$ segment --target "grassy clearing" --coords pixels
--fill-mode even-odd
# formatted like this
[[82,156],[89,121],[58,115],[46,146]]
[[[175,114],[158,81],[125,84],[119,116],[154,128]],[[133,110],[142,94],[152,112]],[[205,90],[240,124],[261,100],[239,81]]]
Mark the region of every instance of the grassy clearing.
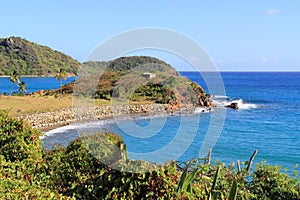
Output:
[[0,96],[0,109],[3,109],[8,110],[10,115],[13,116],[21,116],[23,115],[49,111],[58,110],[64,108],[71,107],[72,105],[72,96],[70,95],[66,95],[68,96],[64,96],[60,99],[61,98],[56,98],[53,96]]
[[[98,99],[94,100],[85,98],[80,98],[73,99],[71,95],[64,95],[61,99],[53,96],[37,96],[39,95],[31,96],[0,96],[0,110],[9,110],[9,115],[13,117],[26,115],[29,114],[45,112],[58,110],[64,108],[68,108],[73,106],[73,101],[76,106],[93,105],[97,106],[104,105],[129,104],[128,101],[120,102],[112,102],[108,100]],[[131,101],[129,103],[134,105],[135,104],[150,104],[154,102],[150,101],[141,101],[137,102]]]

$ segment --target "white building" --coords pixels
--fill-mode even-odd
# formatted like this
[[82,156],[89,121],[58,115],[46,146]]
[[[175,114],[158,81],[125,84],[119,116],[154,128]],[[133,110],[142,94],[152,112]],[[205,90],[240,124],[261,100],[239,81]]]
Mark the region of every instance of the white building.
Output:
[[149,79],[152,79],[156,77],[156,75],[152,73],[148,72],[144,73],[143,72],[142,76]]

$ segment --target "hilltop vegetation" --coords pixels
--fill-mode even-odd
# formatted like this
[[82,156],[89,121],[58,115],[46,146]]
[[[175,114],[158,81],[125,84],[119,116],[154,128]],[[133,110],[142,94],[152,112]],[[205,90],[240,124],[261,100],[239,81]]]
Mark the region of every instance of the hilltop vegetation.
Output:
[[[110,63],[107,70],[110,71],[127,72],[137,68],[138,67],[142,67],[143,70],[146,70],[150,72],[155,72],[159,71],[164,72],[170,71],[168,72],[172,74],[177,74],[175,69],[172,66],[161,60],[153,57],[145,56],[130,56],[128,57],[121,57],[114,60]],[[145,64],[151,64],[151,68],[146,68]]]
[[39,76],[44,75],[52,75],[56,74],[59,68],[64,68],[68,74],[76,75],[80,67],[80,63],[69,56],[45,46],[42,46],[26,40],[19,37],[10,37],[8,38],[0,39],[0,75],[10,75],[11,71],[16,71],[18,75],[35,75]]
[[[177,107],[186,104],[200,106],[210,106],[210,102],[206,93],[197,83],[192,83],[190,80],[179,75],[177,71],[170,65],[156,58],[145,56],[131,56],[118,58],[112,61],[104,62],[91,62],[83,63],[82,68],[79,74],[82,74],[81,78],[76,81],[76,87],[82,89],[81,95],[98,99],[111,100],[123,102],[128,100],[138,102],[151,102],[176,105]],[[73,93],[73,83],[72,83],[63,87],[64,93]]]
[[[174,75],[179,75],[176,71],[172,66],[161,60],[153,57],[147,56],[130,56],[126,57],[121,57],[111,61],[91,61],[82,63],[83,67],[82,66],[82,70],[80,70],[80,74],[84,75],[89,74],[101,73],[106,72],[117,72],[123,74],[127,73],[131,71],[139,69],[148,70],[148,72],[155,72],[159,71],[164,72],[168,72]],[[148,68],[145,67],[148,65]]]

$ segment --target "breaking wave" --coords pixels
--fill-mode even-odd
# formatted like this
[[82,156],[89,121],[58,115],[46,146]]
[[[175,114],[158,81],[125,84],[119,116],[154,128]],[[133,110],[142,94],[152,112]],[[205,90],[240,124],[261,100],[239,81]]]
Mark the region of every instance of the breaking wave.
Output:
[[210,97],[210,98],[212,102],[213,106],[218,107],[224,107],[229,106],[234,103],[236,103],[239,109],[251,109],[259,107],[255,104],[246,102],[245,103],[243,99],[235,100],[234,100],[227,96],[223,96],[215,95],[213,96]]

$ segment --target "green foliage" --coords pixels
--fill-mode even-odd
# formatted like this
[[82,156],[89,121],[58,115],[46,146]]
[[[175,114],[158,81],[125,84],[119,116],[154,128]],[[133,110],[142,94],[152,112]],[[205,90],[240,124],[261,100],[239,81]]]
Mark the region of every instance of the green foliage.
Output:
[[57,51],[53,50],[48,47],[39,45],[21,38],[17,37],[9,37],[11,38],[0,39],[0,75],[10,75],[10,71],[16,71],[20,76],[25,75],[53,75],[56,73],[56,69],[61,66],[65,68],[67,73],[73,74],[77,74],[80,66],[80,63],[71,58],[71,57]]
[[107,71],[107,67],[110,65],[111,61],[90,61],[86,62],[83,62],[82,64],[82,68],[80,68],[79,73],[78,71],[79,76],[85,76],[95,74],[101,74],[106,71]]
[[263,162],[256,165],[255,170],[251,175],[252,179],[249,189],[255,194],[255,199],[286,199],[293,200],[300,199],[300,186],[299,177],[297,176],[294,178],[289,177],[287,174],[280,172],[281,166],[271,166]]
[[44,185],[39,181],[35,175],[38,169],[39,165],[32,165],[31,162],[25,160],[21,161],[11,162],[5,160],[4,156],[0,155],[0,199],[64,199],[62,200],[68,199],[72,199],[74,198],[64,196],[59,194],[59,193],[54,191],[49,188],[41,186]]
[[237,182],[236,178],[234,178],[231,189],[230,193],[229,200],[235,200],[237,196],[238,185]]
[[[180,79],[175,69],[165,62],[155,58],[146,56],[133,56],[129,57],[122,57],[109,62],[88,62],[83,64],[83,70],[87,69],[87,73],[91,72],[95,69],[94,73],[90,74],[87,79],[86,77],[76,82],[80,88],[86,88],[84,96],[89,96],[100,99],[111,100],[113,96],[115,99],[120,97],[126,100],[137,101],[152,101],[158,103],[167,103],[171,100],[175,100],[176,98],[174,92],[169,86],[173,86],[176,85],[176,78]],[[157,77],[156,79],[140,86],[138,85],[144,81],[142,74],[145,72],[149,72],[154,73]],[[96,90],[89,88],[90,80],[99,80]],[[99,76],[95,75],[95,72]]]
[[32,129],[27,125],[25,121],[14,119],[8,117],[8,113],[5,111],[0,111],[0,155],[3,155],[6,160],[13,162],[18,161],[29,160],[35,163],[40,161],[42,157],[42,151],[41,142],[39,138],[40,134],[39,130]]
[[22,81],[18,83],[18,93],[20,94],[24,94],[26,92],[27,88],[27,84],[23,81]]
[[176,98],[174,92],[170,90],[167,86],[165,86],[158,84],[148,84],[138,88],[138,89],[134,91],[130,98],[131,101],[143,101],[147,100],[154,101],[157,103],[167,104],[171,100],[176,100]]
[[195,167],[192,172],[189,175],[188,172],[190,165],[190,163],[188,163],[183,172],[181,175],[180,180],[177,186],[177,193],[182,193],[180,192],[186,191],[191,193],[192,191],[192,182],[194,179],[198,171],[197,167],[196,169]]
[[0,114],[0,199],[96,199],[215,199],[300,199],[300,186],[298,174],[295,170],[293,176],[282,173],[279,166],[272,167],[263,162],[250,171],[251,164],[257,151],[251,157],[249,161],[245,162],[235,170],[234,163],[227,167],[224,163],[208,164],[207,159],[190,161],[182,168],[174,162],[168,162],[162,165],[155,164],[144,161],[128,159],[125,144],[120,136],[112,133],[89,133],[73,141],[66,147],[58,146],[50,150],[42,150],[39,131],[30,128],[24,121],[10,118],[3,110]]
[[12,93],[15,83],[19,83],[20,82],[19,77],[16,71],[13,71],[10,75],[10,80],[12,84],[11,90],[10,92],[12,95]]
[[[116,59],[112,61],[111,62],[107,68],[107,71],[128,72],[132,70],[143,69],[143,71],[147,70],[149,72],[156,72],[154,73],[161,72],[167,72],[174,75],[177,75],[177,73],[174,68],[173,68],[168,64],[163,61],[156,58],[151,57],[147,56],[130,56],[128,57],[121,57]],[[151,64],[150,67],[148,68],[147,69],[147,64]]]
[[72,199],[61,195],[44,186],[43,181],[45,178],[45,174],[37,175],[42,164],[43,166],[41,142],[39,138],[40,134],[37,130],[32,129],[23,121],[10,118],[6,111],[1,111],[0,114],[0,199],[46,199],[50,198],[55,199]]
[[[176,169],[172,164],[161,167],[153,168],[149,171],[137,173],[133,173],[116,170],[109,170],[100,177],[97,181],[99,185],[99,189],[95,195],[99,199],[172,199],[176,195],[174,185],[178,179],[174,174]],[[149,165],[149,163],[141,161],[131,161],[120,164],[127,168],[128,165],[134,166],[139,168],[143,168]]]
[[65,81],[67,77],[66,70],[62,68],[60,68],[57,72],[55,76],[55,77],[60,83],[60,99],[62,96],[62,82],[63,78]]
[[[179,76],[175,69],[168,64],[158,59],[145,56],[133,56],[129,57],[123,57],[107,62],[85,62],[80,73],[84,76],[76,80],[76,95],[98,99],[111,100],[122,102],[134,101],[139,102],[147,101],[164,104],[167,104],[171,102],[179,102],[197,106],[209,106],[208,97],[204,90],[196,83],[192,83],[189,79]],[[74,83],[70,83],[62,87],[63,93],[72,93]],[[146,72],[153,73],[156,78],[147,79],[142,75]]]
[[74,141],[66,148],[62,147],[57,147],[50,151],[45,152],[44,157],[45,163],[41,173],[46,173],[49,178],[48,182],[48,186],[57,191],[68,196],[74,196],[79,199],[147,199],[151,197],[155,199],[164,197],[167,198],[172,196],[173,186],[176,182],[176,178],[174,174],[176,172],[176,168],[174,164],[159,167],[144,161],[132,161],[122,156],[122,147],[124,150],[124,144],[122,138],[117,135],[108,133],[104,134],[90,134]]

